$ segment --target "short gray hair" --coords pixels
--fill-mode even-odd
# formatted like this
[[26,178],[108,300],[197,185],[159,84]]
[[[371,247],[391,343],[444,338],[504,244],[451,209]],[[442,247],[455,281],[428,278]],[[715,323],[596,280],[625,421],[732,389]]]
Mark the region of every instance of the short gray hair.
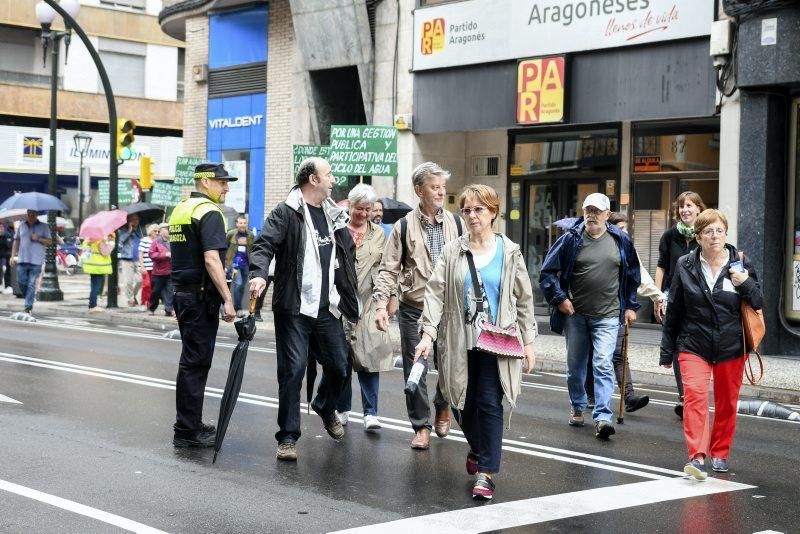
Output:
[[363,183],[359,183],[348,193],[348,201],[350,206],[355,206],[360,203],[366,202],[372,205],[378,200],[377,194],[371,186]]
[[432,162],[424,162],[415,168],[412,173],[412,182],[414,187],[420,186],[424,186],[429,176],[437,176],[447,180],[450,178],[450,172],[445,170],[437,164]]

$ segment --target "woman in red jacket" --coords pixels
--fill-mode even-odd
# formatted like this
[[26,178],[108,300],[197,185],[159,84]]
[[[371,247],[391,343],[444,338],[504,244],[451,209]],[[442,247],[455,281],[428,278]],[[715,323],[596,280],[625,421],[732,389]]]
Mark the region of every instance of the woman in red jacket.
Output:
[[148,315],[154,315],[159,303],[159,299],[164,301],[165,316],[174,316],[173,307],[173,290],[171,280],[171,271],[172,269],[169,236],[169,228],[167,223],[162,223],[159,227],[159,233],[157,238],[152,241],[149,251],[149,256],[153,263],[153,268],[151,273],[152,283],[151,296],[148,309]]

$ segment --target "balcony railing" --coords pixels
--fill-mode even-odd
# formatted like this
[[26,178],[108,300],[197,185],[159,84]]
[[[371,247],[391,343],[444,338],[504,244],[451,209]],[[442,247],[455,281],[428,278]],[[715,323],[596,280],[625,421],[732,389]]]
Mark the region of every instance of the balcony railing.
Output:
[[[49,88],[51,84],[51,76],[13,71],[0,70],[0,83],[16,85],[39,87],[45,88]],[[57,85],[58,89],[63,89],[63,76],[59,76],[57,79]]]

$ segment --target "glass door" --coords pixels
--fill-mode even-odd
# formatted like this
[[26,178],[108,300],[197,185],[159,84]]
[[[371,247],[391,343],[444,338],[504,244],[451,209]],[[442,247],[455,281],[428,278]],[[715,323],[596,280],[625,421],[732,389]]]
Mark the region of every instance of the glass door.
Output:
[[601,191],[601,180],[580,180],[558,179],[545,181],[535,180],[526,183],[526,217],[525,254],[528,271],[533,287],[535,305],[540,308],[539,312],[546,313],[547,303],[539,287],[538,282],[544,260],[548,252],[557,239],[574,224],[582,214],[582,203],[589,194]]

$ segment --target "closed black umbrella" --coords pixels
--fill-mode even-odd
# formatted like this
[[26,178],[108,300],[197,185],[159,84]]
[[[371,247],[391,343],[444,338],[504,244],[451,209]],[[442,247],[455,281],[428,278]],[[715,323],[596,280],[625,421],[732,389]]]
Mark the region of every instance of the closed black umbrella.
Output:
[[234,323],[238,336],[238,342],[232,354],[228,376],[221,401],[217,432],[214,447],[215,452],[212,463],[215,463],[217,455],[220,450],[237,400],[241,389],[245,363],[250,342],[254,337],[256,330],[255,319],[253,315],[257,301],[257,297],[251,296],[248,316],[239,320]]
[[139,221],[140,225],[145,225],[157,221],[163,220],[164,214],[164,209],[153,204],[140,202],[124,206],[120,208],[130,215],[135,214],[139,216]]
[[408,204],[388,197],[383,197],[381,200],[384,209],[382,222],[386,224],[393,224],[413,209]]

